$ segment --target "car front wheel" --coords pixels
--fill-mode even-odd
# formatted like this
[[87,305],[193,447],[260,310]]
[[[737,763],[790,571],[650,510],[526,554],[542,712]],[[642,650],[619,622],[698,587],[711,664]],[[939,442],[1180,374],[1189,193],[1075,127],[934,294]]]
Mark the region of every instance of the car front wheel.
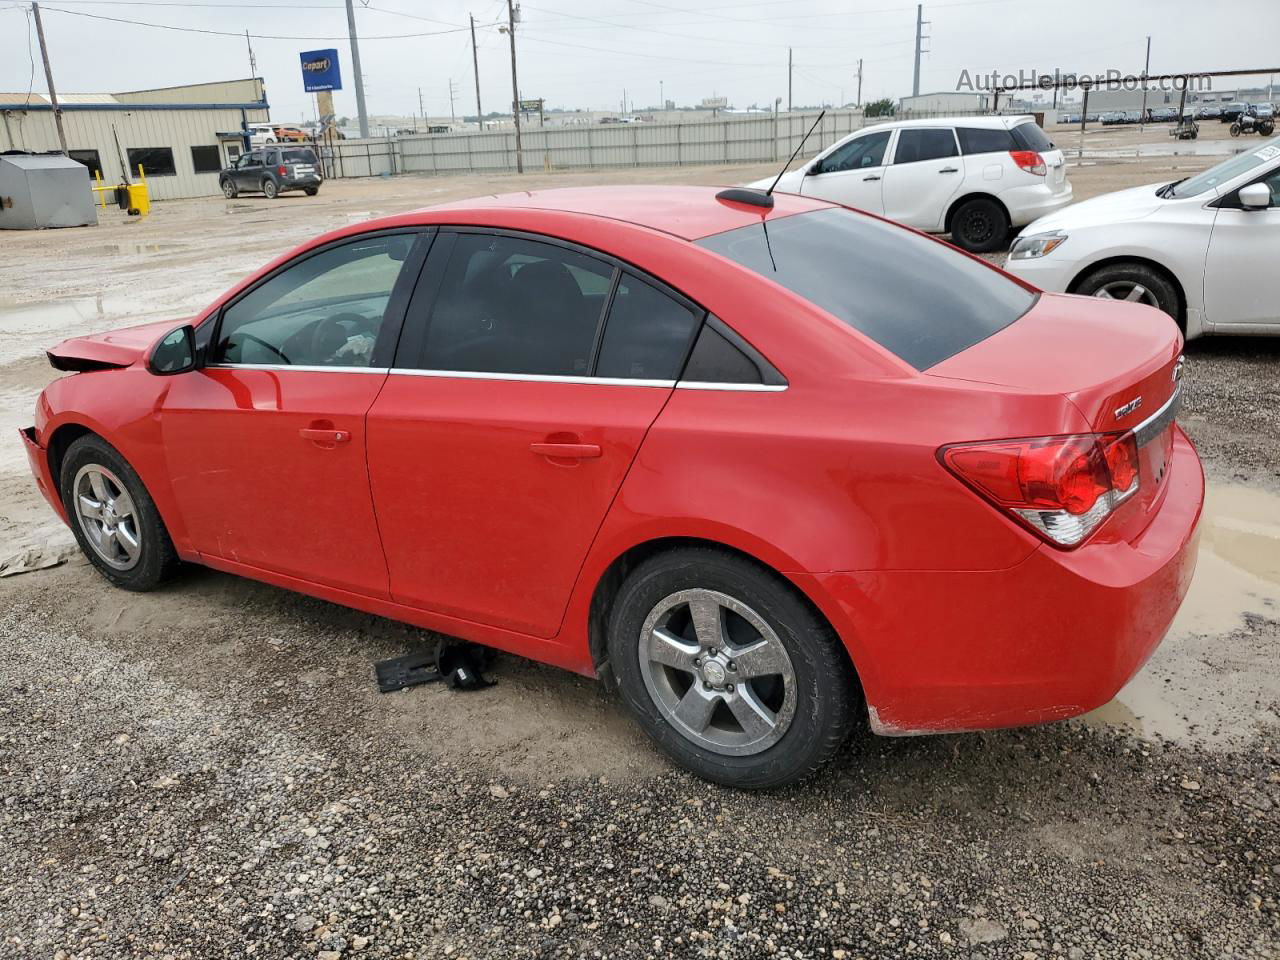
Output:
[[238,195],[238,191],[234,182],[230,179],[225,179],[222,183],[222,192],[227,199],[235,199]]
[[956,245],[969,252],[982,253],[996,251],[1007,241],[1010,228],[1010,219],[999,203],[987,198],[977,198],[966,202],[953,214],[951,230],[952,238]]
[[1144,304],[1158,308],[1179,322],[1179,302],[1177,292],[1172,283],[1161,273],[1142,263],[1133,262],[1113,264],[1094,271],[1085,277],[1072,292],[1104,299],[1116,299]]
[[857,688],[850,664],[834,632],[783,579],[745,559],[709,548],[684,548],[657,555],[638,566],[624,582],[611,612],[608,639],[609,658],[625,704],[660,749],[679,764],[705,779],[741,788],[770,788],[796,782],[812,774],[834,754],[849,733]]
[[67,450],[59,472],[60,493],[74,535],[83,553],[105,578],[117,586],[134,591],[148,591],[172,575],[178,565],[177,554],[158,511],[140,478],[118,451],[99,436],[89,434],[74,441]]

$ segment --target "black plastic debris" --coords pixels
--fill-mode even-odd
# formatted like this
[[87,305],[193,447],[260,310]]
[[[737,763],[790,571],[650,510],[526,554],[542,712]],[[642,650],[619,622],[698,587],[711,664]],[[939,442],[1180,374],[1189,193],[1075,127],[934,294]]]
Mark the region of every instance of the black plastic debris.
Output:
[[486,655],[484,648],[461,641],[454,642],[436,641],[429,649],[381,661],[375,663],[375,673],[380,693],[388,693],[420,684],[443,681],[453,690],[476,690],[492,686],[495,682],[485,678],[482,673]]

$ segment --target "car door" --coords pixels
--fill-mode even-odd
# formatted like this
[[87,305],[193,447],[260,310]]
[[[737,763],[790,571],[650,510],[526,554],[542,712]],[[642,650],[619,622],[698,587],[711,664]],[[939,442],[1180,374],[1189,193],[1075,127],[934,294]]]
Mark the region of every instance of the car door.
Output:
[[1206,318],[1215,328],[1236,332],[1247,332],[1249,328],[1269,324],[1280,324],[1280,301],[1267,278],[1275,268],[1277,251],[1280,251],[1280,167],[1250,182],[1267,184],[1271,192],[1271,205],[1264,209],[1243,209],[1234,193],[1223,199],[1215,216],[1206,257],[1204,284]]
[[953,128],[948,127],[912,127],[899,130],[891,164],[885,168],[883,184],[884,216],[909,226],[934,232],[942,230],[949,201],[956,195],[964,179],[963,167]]
[[199,552],[239,564],[382,599],[388,596],[386,567],[373,511],[365,453],[365,417],[386,377],[404,310],[431,234],[420,231],[392,231],[347,238],[300,255],[233,299],[198,334],[208,361],[198,370],[175,377],[160,410],[161,428],[175,495],[187,530]]
[[409,310],[395,367],[368,416],[370,474],[394,600],[443,615],[543,638],[557,634],[574,581],[593,539],[653,420],[668,400],[702,314],[693,305],[600,255],[541,239],[506,232],[462,231],[440,235]]
[[237,187],[242,190],[258,189],[260,185],[262,165],[262,152],[258,150],[253,150],[241,157],[234,172],[234,176]]
[[884,162],[893,134],[893,130],[872,130],[846,141],[811,165],[802,181],[800,191],[803,195],[815,197],[877,214],[883,213],[882,188]]

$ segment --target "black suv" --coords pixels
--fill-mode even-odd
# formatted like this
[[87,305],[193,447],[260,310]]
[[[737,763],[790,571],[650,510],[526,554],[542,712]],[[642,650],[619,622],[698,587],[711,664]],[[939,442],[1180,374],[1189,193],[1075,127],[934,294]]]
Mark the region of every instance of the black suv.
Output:
[[241,155],[233,165],[221,171],[219,183],[225,197],[232,199],[242,192],[261,192],[270,200],[287,190],[303,190],[309,197],[317,194],[322,181],[314,151],[308,146],[268,145]]

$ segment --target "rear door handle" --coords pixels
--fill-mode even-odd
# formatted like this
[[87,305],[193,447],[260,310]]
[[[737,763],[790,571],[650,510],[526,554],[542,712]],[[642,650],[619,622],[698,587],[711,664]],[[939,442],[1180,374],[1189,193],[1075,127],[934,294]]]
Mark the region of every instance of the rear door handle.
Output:
[[950,167],[939,169],[939,173],[944,174],[959,172],[958,168]]
[[530,445],[531,450],[534,454],[552,458],[569,459],[585,459],[598,458],[602,456],[602,449],[598,444],[575,443],[535,442]]
[[304,428],[299,431],[300,438],[320,444],[336,444],[348,441],[351,437],[350,432],[334,429]]

